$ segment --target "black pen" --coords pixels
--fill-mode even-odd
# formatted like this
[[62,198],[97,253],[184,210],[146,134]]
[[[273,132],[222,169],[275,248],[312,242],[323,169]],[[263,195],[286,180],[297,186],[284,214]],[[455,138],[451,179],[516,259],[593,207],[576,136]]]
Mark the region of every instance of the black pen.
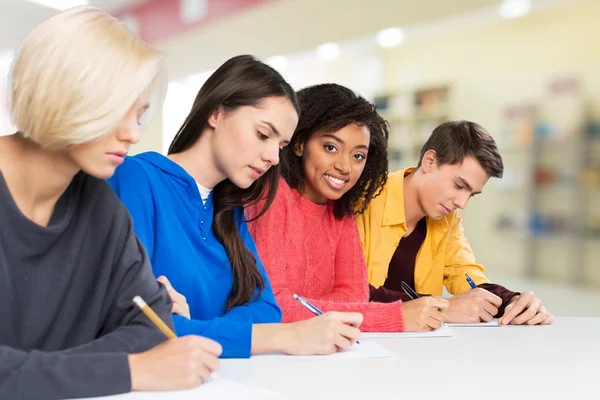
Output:
[[405,282],[401,280],[401,284],[402,288],[407,295],[412,299],[417,299],[421,297]]

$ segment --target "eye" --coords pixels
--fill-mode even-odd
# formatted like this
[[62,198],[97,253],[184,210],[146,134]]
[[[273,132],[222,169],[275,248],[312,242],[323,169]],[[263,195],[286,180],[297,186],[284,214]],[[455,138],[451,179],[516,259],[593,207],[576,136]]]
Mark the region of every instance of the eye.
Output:
[[257,131],[257,135],[260,140],[263,141],[267,140],[269,137],[269,136],[265,134],[260,131]]
[[361,153],[358,153],[354,155],[354,158],[359,161],[362,161],[366,159],[366,156],[365,155]]
[[337,148],[333,145],[328,143],[323,145],[324,149],[329,152],[333,152],[332,153],[337,151]]
[[456,189],[460,190],[464,189],[464,186],[462,186],[458,184],[454,183],[456,184],[454,184]]

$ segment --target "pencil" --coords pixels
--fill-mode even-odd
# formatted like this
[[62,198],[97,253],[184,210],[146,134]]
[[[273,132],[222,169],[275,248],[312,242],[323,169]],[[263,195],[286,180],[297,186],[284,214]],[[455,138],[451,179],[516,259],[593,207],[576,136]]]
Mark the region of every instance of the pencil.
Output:
[[176,338],[175,334],[164,322],[155,312],[140,296],[137,296],[132,300],[150,320],[170,339]]

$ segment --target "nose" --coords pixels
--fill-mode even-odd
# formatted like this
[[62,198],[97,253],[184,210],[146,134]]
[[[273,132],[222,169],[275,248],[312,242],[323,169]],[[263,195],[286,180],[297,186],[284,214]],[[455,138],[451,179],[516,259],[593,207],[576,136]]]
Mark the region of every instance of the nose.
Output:
[[351,165],[350,160],[349,160],[345,157],[342,156],[338,158],[338,159],[334,165],[334,167],[341,173],[346,175],[351,173]]
[[135,144],[139,142],[141,138],[140,136],[138,123],[137,118],[126,118],[121,124],[118,128],[117,139],[123,142],[128,142],[131,144]]
[[279,162],[279,156],[280,150],[278,146],[271,146],[266,150],[264,151],[262,156],[262,160],[272,166],[277,165]]
[[453,203],[454,203],[454,205],[462,210],[464,210],[465,209],[470,198],[470,193],[466,192],[462,193],[460,193],[455,199]]

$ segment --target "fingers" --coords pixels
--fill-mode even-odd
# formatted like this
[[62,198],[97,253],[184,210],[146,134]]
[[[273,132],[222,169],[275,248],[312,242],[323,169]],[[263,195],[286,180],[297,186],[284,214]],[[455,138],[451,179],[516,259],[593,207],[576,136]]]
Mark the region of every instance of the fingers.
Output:
[[189,308],[179,303],[175,302],[173,302],[172,311],[173,314],[179,315],[184,317],[188,319],[192,319],[189,312]]
[[222,346],[217,342],[213,340],[203,337],[197,336],[198,346],[202,347],[205,351],[214,356],[219,357],[222,353]]
[[502,304],[502,299],[498,296],[486,290],[481,288],[477,288],[470,291],[471,292],[472,292],[477,296],[482,298],[486,300],[497,308],[501,306]]
[[515,318],[523,312],[529,303],[532,299],[533,292],[525,292],[518,296],[516,301],[514,301],[505,308],[504,314],[500,320],[500,324],[506,325],[510,324],[513,320]]
[[478,312],[478,315],[480,322],[489,322],[493,320],[494,315],[496,315],[497,314],[497,309],[495,309],[496,311],[494,314],[489,313],[486,309],[482,308],[479,308],[477,312]]
[[157,281],[163,284],[167,290],[172,302],[174,303],[172,312],[181,315],[186,316],[187,312],[181,313],[175,311],[176,307],[181,312],[182,308],[175,305],[179,304],[183,305],[183,309],[187,308],[187,298],[175,290],[168,279],[164,276],[157,277]]
[[512,324],[516,325],[520,325],[525,323],[531,319],[536,316],[542,304],[540,299],[535,298],[531,303],[526,306],[527,308],[520,315],[513,319]]
[[[337,335],[347,339],[351,345],[353,344],[360,338],[361,332],[358,328],[344,323],[336,324],[337,331]],[[340,346],[336,342],[336,345]]]
[[429,318],[430,318],[439,322],[439,325],[445,321],[445,317],[442,311],[441,311],[437,309],[433,309],[427,314],[429,314]]
[[363,320],[363,315],[359,313],[353,312],[328,312],[324,314],[324,318],[332,319],[351,326],[357,328],[362,324]]
[[350,347],[356,342],[355,340],[351,340],[343,335],[339,334],[334,338],[334,343],[337,349],[342,350],[344,350]]
[[430,307],[435,308],[442,311],[447,309],[449,305],[449,302],[445,299],[438,297],[434,297],[430,296],[421,298],[425,300],[425,304]]
[[214,372],[218,370],[220,366],[220,361],[218,357],[204,349],[202,349],[197,356],[201,363],[206,369],[208,373],[207,379]]
[[529,325],[537,325],[541,324],[547,319],[548,315],[548,314],[544,306],[541,306],[539,310],[535,316],[527,321],[526,323]]
[[441,311],[435,311],[427,318],[426,323],[428,327],[432,330],[439,329],[443,323],[444,321],[444,317]]
[[551,324],[555,321],[555,317],[552,314],[548,313],[546,319],[540,324],[544,325],[548,325]]
[[491,321],[494,315],[498,314],[498,308],[494,304],[490,303],[487,299],[479,297],[475,302],[479,310],[478,314],[482,320],[487,321]]
[[167,289],[172,289],[172,286],[170,282],[166,276],[163,275],[159,277],[158,276],[157,281],[161,283],[167,287]]

